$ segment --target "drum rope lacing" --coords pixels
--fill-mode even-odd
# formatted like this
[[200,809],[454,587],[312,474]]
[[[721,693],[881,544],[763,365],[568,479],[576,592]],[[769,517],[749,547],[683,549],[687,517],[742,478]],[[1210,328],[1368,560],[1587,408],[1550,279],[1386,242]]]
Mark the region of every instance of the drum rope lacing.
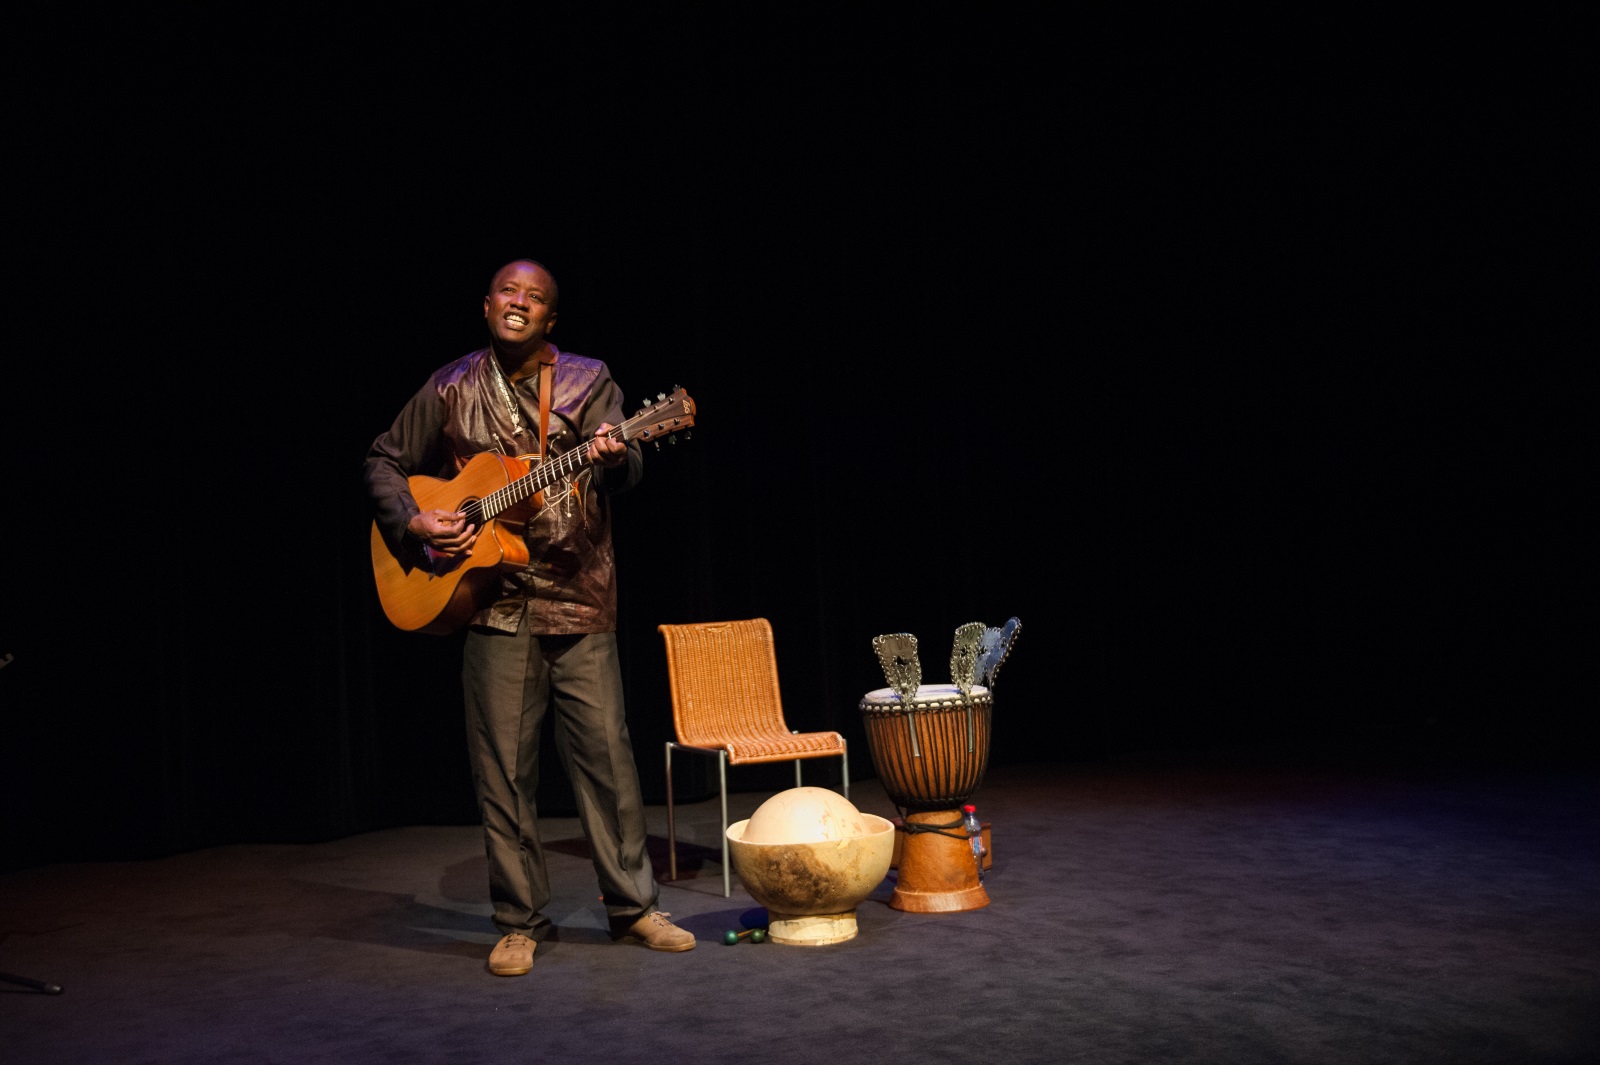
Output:
[[[956,820],[946,824],[914,822],[909,820],[907,809],[896,804],[896,808],[901,814],[901,826],[907,834],[918,833],[935,833],[952,838],[967,839],[968,835],[965,829],[959,811]],[[947,831],[955,828],[960,831]]]

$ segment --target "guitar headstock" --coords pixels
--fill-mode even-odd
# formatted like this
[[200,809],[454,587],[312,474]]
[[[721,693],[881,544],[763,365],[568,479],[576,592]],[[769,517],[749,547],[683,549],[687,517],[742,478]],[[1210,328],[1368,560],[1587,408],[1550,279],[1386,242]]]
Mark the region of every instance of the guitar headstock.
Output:
[[695,422],[696,404],[682,387],[677,387],[670,395],[658,393],[657,401],[645,407],[621,426],[622,438],[627,441],[635,440],[646,441],[657,440],[692,428]]

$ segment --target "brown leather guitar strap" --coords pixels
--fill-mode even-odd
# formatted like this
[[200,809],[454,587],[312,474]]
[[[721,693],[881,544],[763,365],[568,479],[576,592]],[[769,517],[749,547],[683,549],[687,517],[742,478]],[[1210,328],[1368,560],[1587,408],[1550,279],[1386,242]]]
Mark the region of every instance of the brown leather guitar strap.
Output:
[[540,406],[539,429],[539,458],[542,463],[546,452],[551,389],[555,351],[547,346],[542,354],[539,374],[539,400]]

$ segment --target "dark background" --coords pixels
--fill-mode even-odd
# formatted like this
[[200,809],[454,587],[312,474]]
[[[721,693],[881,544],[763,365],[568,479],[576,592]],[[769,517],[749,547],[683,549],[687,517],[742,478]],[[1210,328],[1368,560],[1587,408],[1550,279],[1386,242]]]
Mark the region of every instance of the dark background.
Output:
[[[661,744],[672,732],[659,623],[757,616],[773,621],[790,725],[846,732],[857,777],[873,773],[856,702],[883,682],[869,642],[882,631],[918,634],[926,679],[944,681],[955,627],[1020,617],[1024,629],[997,686],[993,761],[1071,763],[1252,742],[1331,750],[1449,751],[1523,766],[1588,755],[1580,727],[1595,705],[1595,623],[1588,577],[1593,405],[1583,387],[1595,277],[1589,75],[1512,38],[1444,54],[1373,34],[1229,49],[1229,27],[1118,33],[1013,20],[846,27],[825,15],[774,29],[705,18],[658,27],[484,19],[471,49],[373,28],[186,25],[177,39],[145,23],[91,57],[24,35],[13,140],[3,536],[0,713],[6,865],[145,857],[227,842],[319,840],[399,824],[475,822],[460,723],[457,638],[404,635],[386,623],[371,587],[361,455],[431,369],[485,343],[480,302],[490,275],[511,257],[540,258],[563,286],[558,345],[608,361],[634,408],[681,383],[700,406],[693,437],[648,453],[645,483],[616,502],[625,683],[647,801],[664,802]],[[784,774],[750,768],[733,786],[783,787]],[[540,789],[551,810],[570,801],[555,772]],[[690,770],[681,798],[715,786]]]

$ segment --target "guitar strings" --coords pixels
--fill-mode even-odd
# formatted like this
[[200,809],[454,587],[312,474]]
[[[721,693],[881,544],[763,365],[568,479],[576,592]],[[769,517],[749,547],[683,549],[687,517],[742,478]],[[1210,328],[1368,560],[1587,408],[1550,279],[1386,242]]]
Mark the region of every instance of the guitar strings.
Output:
[[[589,450],[585,447],[568,451],[532,469],[529,473],[492,493],[468,504],[464,512],[470,523],[482,527],[487,506],[493,505],[489,515],[500,513],[508,507],[527,498],[567,477],[579,472],[581,467],[591,463],[586,454]],[[614,426],[605,433],[607,439],[620,439],[626,426]],[[556,504],[547,503],[544,510]]]
[[[490,517],[554,484],[565,475],[568,481],[583,467],[591,464],[586,446],[567,452],[535,467],[526,474],[507,485],[467,505],[463,510],[464,515],[474,524],[482,529],[486,513]],[[649,409],[647,408],[621,425],[610,427],[603,435],[610,440],[625,439],[629,426],[642,419]],[[662,404],[655,410],[662,413],[666,404]],[[547,503],[545,509],[554,504]],[[487,509],[492,504],[493,510]]]

